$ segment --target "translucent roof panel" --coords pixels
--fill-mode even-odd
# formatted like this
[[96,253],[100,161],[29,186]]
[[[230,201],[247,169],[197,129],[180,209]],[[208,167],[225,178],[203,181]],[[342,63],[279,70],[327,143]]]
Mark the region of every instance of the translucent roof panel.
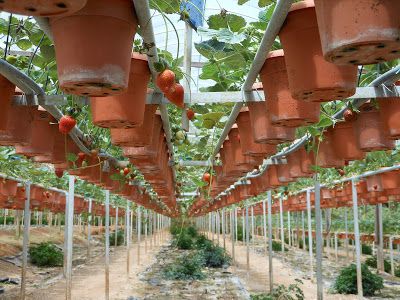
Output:
[[[160,49],[170,51],[174,57],[176,56],[178,49],[178,43],[177,32],[179,36],[179,56],[184,56],[184,51],[185,27],[185,22],[179,20],[180,16],[176,15],[167,15],[168,18],[174,23],[177,33],[169,22],[165,20],[163,16],[156,12],[153,18],[152,18],[156,40],[157,47]],[[237,0],[206,0],[204,20],[205,18],[204,27],[208,27],[206,21],[211,15],[219,14],[223,9],[227,11],[227,13],[233,13],[243,17],[248,22],[257,21],[259,13],[262,9],[258,5],[258,0],[251,0],[242,5],[239,5]],[[191,88],[192,92],[197,92],[199,88],[207,86],[213,85],[212,81],[199,80],[199,76],[201,73],[201,68],[197,67],[192,67],[192,77],[196,83],[196,87],[193,83]],[[192,62],[197,63],[205,62],[207,60],[199,54],[193,45],[192,56]],[[202,41],[202,37],[195,31],[193,31],[192,39],[194,44]]]

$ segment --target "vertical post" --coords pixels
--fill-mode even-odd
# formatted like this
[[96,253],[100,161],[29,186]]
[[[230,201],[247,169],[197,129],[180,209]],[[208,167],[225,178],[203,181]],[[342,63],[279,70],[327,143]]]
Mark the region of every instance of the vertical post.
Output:
[[235,210],[231,210],[230,212],[230,216],[231,222],[230,221],[231,231],[231,235],[232,257],[233,265],[235,265],[235,239],[234,222],[234,218],[235,218],[234,214]]
[[148,211],[146,208],[144,211],[144,233],[145,249],[145,253],[147,253],[147,246],[148,230]]
[[88,227],[87,240],[87,261],[91,260],[90,259],[90,246],[91,234],[91,230],[92,212],[92,200],[90,197],[89,201],[88,214],[88,224],[87,229]]
[[251,206],[251,233],[252,239],[251,241],[254,246],[255,235],[255,231],[254,218],[254,208],[255,207]]
[[[190,93],[191,68],[192,60],[192,29],[188,23],[189,22],[185,22],[185,35],[184,62],[184,69],[188,79],[184,81],[184,87],[186,92]],[[187,117],[186,112],[185,110],[182,110],[182,129],[186,131],[189,131],[189,121]]]
[[284,231],[283,214],[283,210],[282,195],[279,200],[280,215],[280,219],[281,235],[281,250],[283,254],[284,252],[284,247],[285,249],[284,243],[285,245],[284,236]]
[[223,247],[225,251],[226,249],[226,231],[225,224],[226,226],[225,213],[225,208],[223,208],[222,211],[222,222],[223,238]]
[[249,228],[249,210],[247,204],[246,206],[246,221],[245,225],[246,229],[245,231],[246,235],[246,256],[247,270],[249,270],[250,266],[249,248],[249,233],[250,235]]
[[263,200],[263,226],[264,242],[264,249],[265,255],[267,252],[267,228],[266,221],[267,223],[266,216],[266,200]]
[[[115,241],[115,245],[113,246],[117,247],[118,245],[118,218],[119,220],[118,215],[118,209],[119,209],[117,205],[115,212],[115,233],[114,237]],[[126,230],[126,225],[125,227],[125,232]]]
[[291,242],[292,237],[291,230],[291,217],[290,212],[289,210],[287,214],[288,218],[288,234],[289,246],[292,246],[292,240]]
[[344,211],[345,235],[345,244],[346,258],[348,262],[349,260],[349,247],[348,230],[348,220],[347,211],[347,207],[344,207]]
[[358,214],[358,199],[357,190],[355,185],[355,181],[354,178],[351,182],[352,186],[352,196],[353,204],[354,226],[355,243],[356,251],[356,257],[357,279],[357,283],[358,297],[359,299],[363,299],[362,278],[361,262],[360,235],[359,231]]
[[20,300],[25,300],[26,294],[26,272],[28,257],[29,237],[30,221],[30,217],[31,213],[30,210],[30,183],[28,182],[25,186],[26,197],[25,201],[24,212],[24,218],[23,241],[23,252],[22,263],[21,286]]
[[127,239],[126,243],[127,251],[127,267],[126,265],[127,271],[127,275],[129,278],[130,268],[130,240],[131,236],[130,229],[130,203],[131,202],[127,201],[126,210],[126,223],[125,225],[127,233]]
[[273,261],[272,242],[272,214],[271,210],[272,204],[272,199],[271,191],[268,191],[267,195],[268,207],[267,205],[268,217],[268,241],[269,261],[269,281],[270,293],[274,292],[273,291],[273,264],[272,266]]
[[66,249],[67,251],[66,256],[67,254],[66,265],[66,299],[71,300],[72,295],[71,291],[72,287],[72,261],[73,239],[73,226],[74,204],[74,187],[75,177],[70,175],[69,178],[69,191],[67,197],[68,199],[67,203],[68,209],[68,214],[67,219],[68,217],[66,228],[67,226],[67,245]]
[[109,249],[110,243],[109,238],[110,228],[109,224],[110,220],[110,194],[109,190],[106,190],[105,193],[106,198],[105,201],[105,231],[105,300],[109,300]]
[[246,226],[245,225],[245,211],[243,208],[242,213],[242,242],[244,246],[245,242],[246,234],[245,230]]
[[338,242],[337,235],[336,231],[334,235],[334,239],[335,255],[335,261],[338,262]]
[[217,244],[219,247],[220,243],[220,232],[221,228],[220,223],[220,213],[218,209],[216,212],[216,222],[217,238]]
[[237,244],[238,242],[238,222],[237,209],[235,206],[234,210],[234,214],[235,226],[235,240]]
[[141,244],[141,212],[140,207],[138,204],[137,211],[137,241],[138,245],[137,256],[137,260],[138,266],[140,263],[140,250]]
[[396,275],[394,273],[395,269],[394,271],[394,265],[393,248],[393,238],[391,235],[389,238],[389,246],[390,256],[391,270],[391,274],[392,276]]
[[383,243],[383,222],[382,205],[380,202],[378,205],[377,211],[378,209],[378,232],[379,240],[377,257],[378,267],[378,271],[384,272],[384,262]]
[[[307,208],[308,234],[308,241],[309,251],[310,265],[311,277],[313,277],[313,240],[312,231],[311,212],[311,207],[310,190],[307,190],[306,195]],[[306,249],[306,247],[304,244],[304,248]]]
[[316,265],[317,287],[317,300],[323,300],[323,292],[322,269],[322,248],[323,244],[322,235],[322,219],[320,203],[320,184],[316,174],[315,183],[315,212],[316,230],[315,228],[316,236]]
[[304,216],[304,211],[301,211],[301,215],[302,229],[302,237],[303,245],[303,249],[305,252],[307,248],[306,246],[305,231]]

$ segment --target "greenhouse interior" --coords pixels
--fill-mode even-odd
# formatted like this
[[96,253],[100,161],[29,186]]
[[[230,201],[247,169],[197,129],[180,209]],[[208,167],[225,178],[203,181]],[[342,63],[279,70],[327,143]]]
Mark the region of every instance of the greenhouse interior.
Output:
[[400,0],[0,0],[0,299],[81,300],[208,299],[295,300],[400,299],[400,115]]

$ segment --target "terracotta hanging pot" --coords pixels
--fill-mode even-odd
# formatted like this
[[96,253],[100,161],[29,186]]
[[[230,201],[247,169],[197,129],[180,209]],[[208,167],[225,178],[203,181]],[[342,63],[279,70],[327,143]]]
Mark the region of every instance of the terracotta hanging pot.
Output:
[[299,178],[308,176],[310,174],[302,172],[302,159],[300,151],[296,151],[292,153],[291,153],[286,157],[289,170],[289,174],[291,178]]
[[11,180],[4,179],[0,179],[0,194],[1,196],[12,197],[16,195],[17,194],[18,182]]
[[153,132],[153,127],[154,125],[155,113],[158,105],[154,105],[146,105],[145,110],[144,117],[144,121],[142,125],[138,127],[134,128],[125,129],[113,128],[111,130],[111,134],[112,144],[123,147],[144,147],[150,145],[152,137],[149,133]]
[[221,158],[223,165],[223,172],[228,175],[226,176],[232,177],[230,176],[235,177],[237,178],[241,176],[245,173],[248,172],[248,166],[245,164],[239,164],[237,165],[234,160],[235,152],[234,146],[231,141],[232,140],[226,140],[223,144],[223,156],[221,156]]
[[306,174],[311,175],[312,175],[316,172],[313,170],[313,166],[315,166],[315,159],[314,154],[312,151],[308,152],[307,151],[304,147],[302,147],[297,151],[300,153],[301,167],[301,171]]
[[336,64],[341,64],[364,65],[381,63],[385,61],[390,61],[400,57],[400,19],[398,13],[400,10],[400,2],[389,0],[365,0],[361,1],[345,0],[338,0],[334,1],[324,0],[315,0],[316,13],[320,32],[322,48],[325,59]]
[[17,0],[2,0],[0,3],[0,9],[11,13],[24,15],[35,16],[47,17],[71,14],[81,9],[85,6],[87,0]]
[[383,123],[382,122],[379,115],[379,111],[371,105],[365,105],[360,108],[361,113],[359,113],[354,127],[355,135],[358,139],[359,148],[363,151],[368,152],[372,151],[387,150],[394,148],[394,141],[388,139],[384,133]]
[[290,165],[288,164],[281,164],[276,166],[277,170],[277,174],[279,182],[284,184],[287,183],[295,181],[295,178],[292,178],[290,175]]
[[249,102],[248,105],[250,115],[251,125],[253,132],[253,138],[256,143],[269,144],[278,144],[294,140],[295,136],[295,129],[293,128],[273,126],[269,118],[267,107],[265,102]]
[[260,155],[264,157],[272,155],[276,153],[276,145],[260,144],[255,142],[253,138],[250,117],[249,109],[246,107],[244,107],[239,114],[236,121],[239,131],[241,146],[242,151],[243,155],[256,156],[260,156]]
[[55,124],[51,125],[50,123],[55,121],[53,117],[46,111],[43,108],[39,107],[39,109],[35,110],[33,114],[33,120],[31,124],[31,140],[28,146],[16,146],[16,153],[24,155],[28,157],[39,156],[48,156],[52,154],[54,143],[54,138],[56,131],[57,125]]
[[321,195],[323,199],[331,199],[335,198],[335,190],[333,189],[325,188],[321,188]]
[[3,131],[7,130],[8,120],[10,111],[12,104],[12,98],[14,94],[15,89],[15,85],[6,78],[4,76],[0,75],[0,108],[1,106],[0,115],[0,132]]
[[132,46],[137,26],[137,22],[133,2],[129,0],[116,0],[111,2],[107,0],[88,0],[84,8],[70,16],[52,18],[50,22],[54,39],[59,80],[60,86],[66,93],[99,97],[119,94],[127,90],[128,84]]
[[336,124],[333,130],[332,134],[334,151],[339,157],[344,159],[345,161],[360,160],[364,159],[365,153],[358,147],[358,140],[354,132],[354,121],[352,122],[346,121],[348,122],[341,122]]
[[266,176],[268,176],[268,184],[271,188],[275,188],[280,186],[282,185],[278,177],[278,172],[277,165],[270,165],[265,173],[266,173]]
[[256,157],[252,156],[244,156],[241,149],[242,141],[240,140],[239,131],[236,125],[234,123],[234,125],[231,129],[228,135],[230,143],[231,143],[232,147],[231,152],[232,150],[233,160],[234,165],[239,167],[243,166],[248,171],[252,170],[253,165],[254,167],[260,161],[256,161]]
[[283,50],[277,50],[269,53],[263,67],[260,72],[260,76],[262,81],[265,93],[265,97],[270,119],[272,124],[278,126],[296,127],[305,126],[319,121],[320,105],[315,103],[310,103],[300,100],[294,99],[291,94],[288,81],[284,54]]
[[309,101],[321,102],[348,98],[354,94],[357,86],[357,66],[339,66],[325,60],[323,56],[314,4],[312,0],[298,2],[293,4],[279,35],[285,54],[285,58],[288,76],[289,85],[292,95],[295,99]]
[[369,192],[381,192],[386,190],[395,189],[399,188],[400,184],[400,172],[397,170],[392,170],[394,171],[390,171],[375,175],[366,177],[367,188]]
[[[396,98],[386,98],[384,99],[379,99],[379,111],[382,123],[384,127],[385,133],[387,133],[387,138],[391,139],[396,140],[400,139],[400,101]],[[400,86],[400,81],[399,84]]]
[[318,152],[316,156],[316,165],[320,167],[327,168],[333,168],[342,167],[344,164],[344,159],[338,156],[335,151],[334,148],[333,135],[332,130],[327,130],[324,134],[324,139],[320,143],[318,148]]
[[97,126],[107,128],[131,128],[141,126],[143,122],[147,92],[147,87],[150,77],[150,71],[148,65],[147,56],[137,53],[132,53],[128,89],[125,93],[119,95],[106,97],[93,97],[90,99],[93,123]]

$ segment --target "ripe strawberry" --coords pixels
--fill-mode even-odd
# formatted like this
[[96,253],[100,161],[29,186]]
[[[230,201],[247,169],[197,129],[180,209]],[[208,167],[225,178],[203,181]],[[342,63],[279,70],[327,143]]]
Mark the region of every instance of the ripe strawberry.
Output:
[[172,103],[181,108],[184,108],[184,89],[182,85],[178,83],[175,83],[166,94],[167,99]]
[[127,168],[124,168],[123,172],[125,176],[129,174],[130,173],[130,169],[126,167]]
[[55,175],[59,178],[63,177],[64,171],[63,169],[55,169]]
[[345,175],[345,171],[342,169],[338,169],[338,172],[340,176],[344,176]]
[[81,161],[85,160],[86,156],[86,154],[82,152],[79,152],[78,155],[79,160]]
[[195,112],[191,109],[188,109],[186,112],[187,117],[189,120],[193,120],[195,116]]
[[59,122],[59,131],[63,134],[68,134],[75,126],[77,122],[76,121],[73,117],[66,115],[62,117]]
[[175,73],[172,71],[168,69],[167,69],[162,72],[158,74],[156,81],[157,86],[158,86],[163,93],[167,93],[174,85],[175,83]]
[[374,190],[378,190],[378,185],[375,184],[373,187]]
[[356,114],[350,109],[346,109],[343,115],[345,121],[349,121],[347,122],[353,121],[357,118]]
[[207,172],[203,174],[203,176],[202,180],[205,182],[210,183],[211,177],[211,175]]

